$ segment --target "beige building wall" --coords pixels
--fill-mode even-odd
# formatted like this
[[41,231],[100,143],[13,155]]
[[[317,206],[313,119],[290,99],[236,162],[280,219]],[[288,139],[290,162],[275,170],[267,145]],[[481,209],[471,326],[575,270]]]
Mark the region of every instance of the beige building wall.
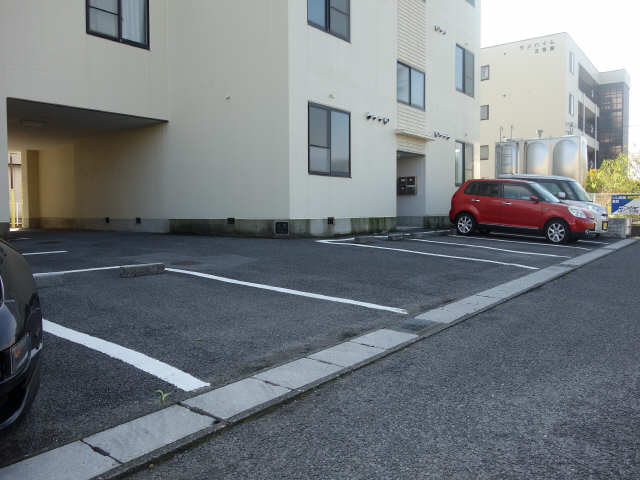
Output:
[[[433,0],[428,3],[430,21],[427,30],[431,64],[429,77],[427,79],[427,111],[428,123],[433,130],[447,135],[450,139],[438,138],[428,144],[426,169],[427,183],[427,197],[426,216],[431,217],[446,217],[449,211],[451,198],[457,187],[455,183],[455,140],[473,145],[473,163],[471,167],[474,176],[478,176],[479,133],[479,59],[481,36],[481,0],[475,0],[475,7],[465,0]],[[475,93],[473,97],[457,91],[455,82],[456,68],[456,45],[460,45],[475,55]],[[445,34],[436,30],[438,26]]]
[[[391,226],[388,221],[396,218],[395,176],[396,172],[394,131],[395,115],[396,3],[386,0],[351,0],[351,41],[343,40],[307,24],[306,1],[289,0],[289,82],[289,173],[288,184],[290,191],[289,205],[291,219],[310,219],[314,232],[321,232],[328,217],[335,217],[337,233],[349,231],[351,219],[390,219],[381,223]],[[308,174],[308,106],[309,102],[349,112],[351,125],[351,179]],[[368,112],[392,120],[387,124],[365,119]]]
[[[566,32],[481,49],[480,65],[489,65],[491,79],[480,82],[480,105],[489,105],[490,119],[480,122],[481,144],[489,146],[489,159],[480,161],[480,175],[484,178],[493,178],[495,174],[495,142],[511,138],[536,138],[540,129],[545,137],[558,137],[571,134],[580,134],[586,137],[588,146],[599,151],[598,140],[585,134],[578,129],[579,102],[596,114],[597,119],[600,115],[599,107],[579,89],[580,65],[600,84],[615,82],[629,82],[629,76],[623,71],[600,73],[586,55]],[[574,107],[570,109],[570,100],[573,96]],[[573,73],[570,67],[573,58]]]

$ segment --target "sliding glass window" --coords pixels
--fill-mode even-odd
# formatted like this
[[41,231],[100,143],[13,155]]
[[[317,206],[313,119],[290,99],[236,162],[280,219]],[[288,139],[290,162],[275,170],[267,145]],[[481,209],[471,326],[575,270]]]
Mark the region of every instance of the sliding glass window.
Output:
[[308,107],[308,139],[309,144],[308,161],[308,170],[310,174],[346,177],[351,176],[350,141],[350,113],[315,104],[310,103]]
[[149,48],[149,0],[86,0],[86,33],[143,48]]
[[425,108],[425,73],[399,62],[397,64],[397,98],[399,102],[424,110]]

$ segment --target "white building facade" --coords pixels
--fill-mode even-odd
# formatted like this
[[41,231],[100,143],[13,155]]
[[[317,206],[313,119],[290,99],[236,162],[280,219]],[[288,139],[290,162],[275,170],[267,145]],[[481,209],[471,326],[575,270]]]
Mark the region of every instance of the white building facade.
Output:
[[[22,224],[27,227],[262,235],[329,235],[389,230],[406,219],[414,222],[445,216],[456,181],[456,139],[469,145],[466,163],[457,161],[465,176],[472,176],[478,141],[476,63],[467,62],[467,85],[474,84],[472,94],[456,91],[456,44],[474,54],[479,50],[480,5],[468,0],[215,0],[64,0],[6,0],[0,6],[0,149],[19,159]],[[415,69],[412,93],[420,93],[420,71],[424,80],[422,104],[398,103],[399,60]],[[6,230],[11,215],[9,175],[0,175],[0,221]],[[411,208],[405,205],[408,194],[397,195],[400,176],[416,176],[418,183]],[[403,153],[421,159],[409,168],[403,163]]]
[[582,135],[587,139],[589,168],[598,168],[603,159],[615,157],[619,153],[628,153],[630,78],[626,71],[599,72],[586,55],[567,33],[562,33],[483,48],[480,55],[480,136],[481,142],[480,177],[493,178],[495,174],[495,144],[504,140],[537,138],[541,136],[548,138],[569,135]]

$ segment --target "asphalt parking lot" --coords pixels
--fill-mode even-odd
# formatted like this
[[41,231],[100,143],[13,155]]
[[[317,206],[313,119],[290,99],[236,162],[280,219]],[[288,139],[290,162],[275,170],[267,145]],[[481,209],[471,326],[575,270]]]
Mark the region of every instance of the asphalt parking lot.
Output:
[[[45,338],[42,387],[30,413],[21,424],[0,437],[0,467],[56,447],[161,408],[160,391],[171,394],[165,399],[169,404],[193,396],[198,391],[219,386],[376,328],[398,324],[407,318],[612,243],[604,239],[554,247],[540,238],[500,235],[463,238],[445,232],[392,242],[381,236],[362,244],[350,239],[319,241],[310,239],[286,240],[53,231],[15,233],[10,243],[25,254],[35,274],[79,270],[39,289],[45,315],[50,323]],[[117,270],[91,270],[97,268],[160,262],[172,270],[160,275],[121,279]]]

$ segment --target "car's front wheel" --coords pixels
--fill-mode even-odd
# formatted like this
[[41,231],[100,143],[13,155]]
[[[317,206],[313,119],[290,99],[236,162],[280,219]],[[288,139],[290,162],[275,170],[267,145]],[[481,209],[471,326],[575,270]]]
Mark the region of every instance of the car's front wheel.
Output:
[[553,220],[548,223],[545,230],[546,238],[552,243],[557,244],[566,243],[570,240],[571,236],[571,232],[567,223],[561,220]]
[[462,213],[457,217],[456,222],[456,229],[459,235],[469,235],[475,231],[476,227],[476,222],[474,218],[471,214],[467,213]]

